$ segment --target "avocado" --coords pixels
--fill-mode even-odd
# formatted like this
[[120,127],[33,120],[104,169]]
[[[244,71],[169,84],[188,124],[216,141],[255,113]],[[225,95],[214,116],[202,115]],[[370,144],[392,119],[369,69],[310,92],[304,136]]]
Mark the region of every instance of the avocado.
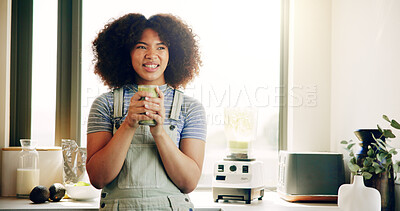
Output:
[[34,187],[31,192],[29,198],[32,202],[37,203],[42,203],[46,202],[49,198],[50,194],[50,191],[44,186],[39,186],[41,185]]
[[62,184],[58,183],[53,183],[55,184],[51,185],[49,189],[50,193],[50,200],[53,202],[59,202],[65,195],[66,190],[64,186]]

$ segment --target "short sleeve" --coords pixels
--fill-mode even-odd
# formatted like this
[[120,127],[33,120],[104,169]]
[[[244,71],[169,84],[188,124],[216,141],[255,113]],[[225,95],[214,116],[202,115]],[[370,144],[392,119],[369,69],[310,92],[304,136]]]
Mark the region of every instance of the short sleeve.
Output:
[[95,99],[91,107],[89,114],[87,128],[87,134],[96,132],[100,132],[104,131],[108,132],[112,132],[113,127],[112,120],[112,113],[113,113],[111,104],[112,100],[109,99],[111,94],[110,93],[106,93],[102,95],[101,95]]
[[198,139],[205,141],[206,141],[207,128],[206,115],[205,110],[203,106],[200,102],[193,98],[185,96],[183,107],[183,110],[185,115],[185,119],[183,128],[181,134],[181,139],[189,138]]

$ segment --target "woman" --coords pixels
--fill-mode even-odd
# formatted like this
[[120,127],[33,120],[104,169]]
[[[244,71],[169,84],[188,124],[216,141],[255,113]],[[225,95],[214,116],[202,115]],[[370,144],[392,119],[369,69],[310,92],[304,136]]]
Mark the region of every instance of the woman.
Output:
[[[95,57],[95,71],[113,91],[101,95],[94,101],[89,115],[87,137],[87,169],[92,185],[102,190],[100,208],[106,210],[193,210],[193,205],[186,194],[195,189],[201,174],[204,155],[206,132],[205,112],[203,106],[193,98],[183,95],[177,88],[183,87],[197,75],[201,63],[197,43],[191,29],[175,16],[163,14],[155,15],[147,19],[142,14],[128,14],[106,25],[93,42],[93,49]],[[138,85],[157,85],[156,92],[160,98],[152,98],[150,93],[138,90]],[[156,120],[156,126],[139,125],[140,120]]]

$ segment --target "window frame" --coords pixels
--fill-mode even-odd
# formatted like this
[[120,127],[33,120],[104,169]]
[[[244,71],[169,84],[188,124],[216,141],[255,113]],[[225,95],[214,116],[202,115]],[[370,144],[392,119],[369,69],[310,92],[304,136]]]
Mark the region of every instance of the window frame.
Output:
[[81,44],[82,0],[58,0],[58,17],[57,60],[57,81],[56,104],[56,117],[55,146],[61,146],[61,139],[74,139],[80,146],[80,124],[81,88]]
[[[65,138],[70,139],[74,139],[80,145],[80,122],[81,70],[80,64],[81,58],[81,24],[82,0],[58,0],[57,70],[56,111],[55,146],[61,146],[61,139]],[[33,0],[12,0],[11,52],[10,97],[10,146],[20,146],[19,140],[22,138],[31,138],[31,103],[32,81],[32,36],[33,14]]]
[[280,108],[279,110],[278,147],[278,151],[283,150],[287,150],[287,136],[288,128],[287,130],[288,108],[288,66],[289,62],[288,58],[289,50],[289,16],[290,0],[281,0],[281,28],[280,59],[280,100],[279,104]]
[[33,0],[12,0],[12,7],[11,32],[11,51],[10,74],[10,146],[20,146],[19,140],[22,138],[30,138],[31,132],[31,96],[32,74],[32,36],[33,14]]

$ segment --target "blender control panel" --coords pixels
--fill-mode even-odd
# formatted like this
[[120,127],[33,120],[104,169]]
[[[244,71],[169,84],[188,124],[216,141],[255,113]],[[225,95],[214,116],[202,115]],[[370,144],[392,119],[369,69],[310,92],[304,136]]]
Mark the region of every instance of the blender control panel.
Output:
[[248,181],[250,174],[250,165],[244,162],[244,163],[227,162],[225,163],[219,163],[215,166],[216,168],[215,174],[215,180],[220,181],[224,181],[228,180],[233,179],[233,177],[239,176],[241,178],[237,178],[243,182]]
[[246,174],[249,173],[249,167],[248,165],[244,165],[238,166],[234,164],[230,165],[227,165],[228,168],[224,167],[226,166],[222,164],[218,164],[217,171],[218,172],[227,172],[225,173],[233,172],[242,173]]
[[262,163],[258,161],[219,161],[215,163],[214,170],[213,187],[232,187],[233,184],[235,188],[246,188],[258,186],[263,183],[262,176]]

